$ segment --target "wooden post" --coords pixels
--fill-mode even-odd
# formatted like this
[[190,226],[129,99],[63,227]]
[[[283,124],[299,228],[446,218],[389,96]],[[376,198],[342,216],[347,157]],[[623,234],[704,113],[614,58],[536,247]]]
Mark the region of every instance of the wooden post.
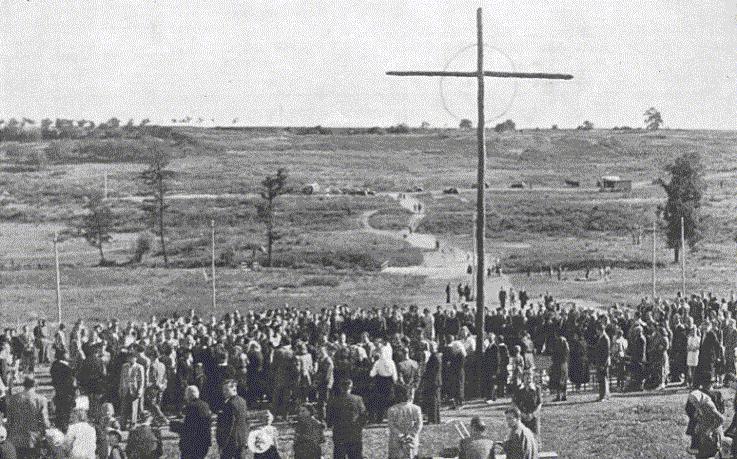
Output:
[[104,199],[107,200],[108,196],[108,177],[106,172],[104,175]]
[[484,249],[485,229],[485,166],[486,158],[484,99],[485,92],[484,83],[484,72],[483,23],[482,8],[477,8],[477,55],[478,109],[477,140],[478,151],[477,194],[476,244],[477,248],[476,293],[476,350],[479,360],[483,354],[485,309],[484,270],[485,248]]
[[471,274],[472,294],[475,296],[477,289],[475,274],[476,269],[475,266],[477,262],[477,257],[476,234],[476,217],[474,214],[473,221],[473,225],[472,230],[473,236],[472,240],[473,248],[473,256],[471,261],[471,265],[473,266]]
[[685,236],[684,221],[684,217],[681,217],[681,272],[682,288],[682,292],[683,298],[686,298],[686,274],[685,276],[686,264]]
[[211,218],[211,240],[212,244],[211,251],[211,271],[212,293],[212,307],[214,311],[216,308],[216,298],[215,263],[215,220]]
[[655,303],[656,291],[656,222],[657,221],[653,220],[652,237],[652,299]]
[[58,234],[56,231],[54,234],[53,242],[55,262],[56,282],[56,298],[57,304],[58,322],[61,323],[62,321],[61,297],[60,280],[60,271],[58,249]]

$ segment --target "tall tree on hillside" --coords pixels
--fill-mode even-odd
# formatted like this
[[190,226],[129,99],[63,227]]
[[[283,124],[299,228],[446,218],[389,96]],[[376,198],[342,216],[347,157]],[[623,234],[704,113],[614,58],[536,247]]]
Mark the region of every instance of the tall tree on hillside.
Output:
[[100,256],[100,264],[104,265],[106,262],[103,249],[103,244],[110,242],[112,238],[111,234],[114,223],[112,210],[102,194],[98,192],[91,192],[84,198],[85,200],[83,207],[86,212],[77,223],[75,226],[89,244],[98,249]]
[[281,195],[286,193],[288,176],[286,168],[279,168],[275,176],[268,176],[261,182],[262,188],[261,195],[262,201],[256,202],[256,207],[259,220],[266,225],[267,247],[267,266],[271,266],[272,262],[272,255],[273,243],[278,240],[279,236],[275,229],[275,212],[276,198]]
[[665,220],[668,248],[674,249],[674,261],[679,262],[681,238],[681,218],[683,217],[685,239],[690,248],[694,249],[703,236],[703,223],[700,213],[701,202],[706,189],[706,185],[703,178],[703,167],[699,153],[691,152],[679,156],[673,163],[666,166],[666,170],[671,175],[668,183],[661,179],[657,180],[668,196],[665,205],[658,206],[658,210]]
[[644,122],[647,130],[658,130],[662,126],[663,122],[661,114],[658,110],[651,106],[644,114],[645,119]]
[[148,151],[148,168],[141,173],[140,177],[147,189],[149,197],[143,202],[142,209],[150,215],[151,226],[154,233],[159,237],[165,266],[169,268],[169,263],[165,239],[166,222],[165,213],[168,206],[166,200],[170,186],[170,182],[174,175],[173,171],[166,169],[172,158],[170,151],[164,143],[151,139],[146,141],[146,147]]

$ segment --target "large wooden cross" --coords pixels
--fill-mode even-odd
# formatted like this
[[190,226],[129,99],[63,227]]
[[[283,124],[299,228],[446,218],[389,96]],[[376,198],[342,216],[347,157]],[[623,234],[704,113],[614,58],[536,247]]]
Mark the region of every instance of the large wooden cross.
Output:
[[476,275],[477,282],[476,303],[476,317],[477,353],[481,354],[483,350],[483,336],[485,312],[484,290],[485,260],[484,242],[485,238],[485,182],[486,154],[484,100],[484,77],[570,80],[574,76],[566,74],[485,71],[483,63],[483,45],[482,8],[477,8],[477,70],[468,72],[448,71],[389,71],[386,75],[397,76],[429,76],[452,77],[468,77],[477,78],[478,86],[478,114],[477,133],[478,155],[477,190],[476,244],[478,252]]

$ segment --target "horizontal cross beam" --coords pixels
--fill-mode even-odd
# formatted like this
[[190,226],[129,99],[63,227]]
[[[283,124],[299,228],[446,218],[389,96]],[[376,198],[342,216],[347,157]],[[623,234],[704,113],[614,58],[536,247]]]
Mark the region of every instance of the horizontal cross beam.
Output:
[[[504,72],[494,71],[483,71],[484,76],[499,78],[515,78],[538,79],[563,80],[571,80],[574,76],[567,74],[545,73]],[[385,73],[390,76],[430,76],[453,77],[478,77],[478,72],[448,71],[390,71]]]

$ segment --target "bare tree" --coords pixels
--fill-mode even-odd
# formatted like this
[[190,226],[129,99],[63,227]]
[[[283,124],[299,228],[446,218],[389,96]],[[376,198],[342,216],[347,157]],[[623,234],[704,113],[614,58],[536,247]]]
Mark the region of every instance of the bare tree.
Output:
[[278,196],[286,193],[288,176],[286,168],[279,168],[275,176],[267,176],[262,182],[262,189],[261,193],[262,201],[257,202],[256,206],[259,219],[266,225],[267,247],[267,266],[271,266],[272,262],[272,257],[273,243],[280,237],[275,229],[275,201]]
[[148,152],[148,168],[140,174],[140,178],[148,189],[150,197],[144,201],[142,208],[151,216],[151,224],[153,232],[159,237],[165,266],[169,267],[165,236],[166,224],[165,212],[168,206],[166,200],[167,194],[170,188],[170,181],[175,173],[167,168],[172,158],[169,148],[161,142],[151,139],[146,141]]

